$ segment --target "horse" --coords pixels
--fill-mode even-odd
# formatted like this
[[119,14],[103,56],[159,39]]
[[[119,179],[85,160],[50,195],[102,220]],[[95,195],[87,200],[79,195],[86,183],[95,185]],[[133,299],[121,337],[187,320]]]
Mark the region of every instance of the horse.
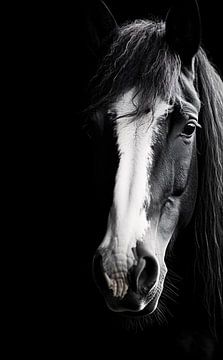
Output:
[[[192,0],[185,2],[174,2],[167,15],[165,20],[149,19],[137,20],[118,26],[112,13],[102,1],[97,6],[97,22],[100,17],[100,31],[93,29],[94,45],[100,55],[98,68],[90,83],[91,100],[87,110],[87,123],[88,133],[98,146],[103,179],[107,182],[107,190],[102,194],[106,196],[107,205],[103,215],[107,220],[103,236],[93,258],[93,277],[108,308],[119,316],[149,324],[152,319],[162,318],[171,301],[182,301],[177,310],[171,309],[172,316],[178,316],[177,311],[183,313],[180,318],[187,322],[187,316],[200,324],[200,328],[207,325],[214,337],[222,334],[223,308],[222,297],[223,205],[223,82],[201,46],[201,22],[197,1]],[[174,300],[178,290],[180,300]]]

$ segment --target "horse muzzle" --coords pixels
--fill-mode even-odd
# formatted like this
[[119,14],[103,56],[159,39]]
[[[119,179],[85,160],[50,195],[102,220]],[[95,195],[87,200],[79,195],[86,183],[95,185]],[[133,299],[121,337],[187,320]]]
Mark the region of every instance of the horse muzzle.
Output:
[[106,260],[111,262],[110,271],[108,271],[103,260],[104,250],[99,248],[94,257],[93,262],[93,273],[94,279],[100,291],[104,297],[108,308],[116,312],[141,312],[145,309],[147,313],[151,313],[155,310],[160,292],[158,284],[159,282],[159,264],[155,257],[150,253],[141,244],[137,246],[137,259],[129,268],[118,255],[115,258],[114,254]]

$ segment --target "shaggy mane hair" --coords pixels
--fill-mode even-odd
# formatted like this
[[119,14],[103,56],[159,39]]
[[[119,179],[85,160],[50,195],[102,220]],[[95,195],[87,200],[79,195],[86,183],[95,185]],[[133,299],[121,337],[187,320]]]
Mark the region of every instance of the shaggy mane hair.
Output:
[[178,56],[171,51],[165,40],[165,26],[164,22],[137,20],[133,23],[122,26],[114,41],[111,46],[110,51],[104,58],[100,66],[96,75],[92,80],[91,86],[92,92],[91,105],[89,110],[97,111],[98,109],[106,111],[111,104],[120,96],[125,92],[133,88],[135,89],[135,95],[137,95],[139,104],[136,110],[138,115],[142,113],[148,112],[148,103],[153,104],[158,95],[168,102],[173,95],[178,93],[179,84],[178,80],[180,72],[180,61]]

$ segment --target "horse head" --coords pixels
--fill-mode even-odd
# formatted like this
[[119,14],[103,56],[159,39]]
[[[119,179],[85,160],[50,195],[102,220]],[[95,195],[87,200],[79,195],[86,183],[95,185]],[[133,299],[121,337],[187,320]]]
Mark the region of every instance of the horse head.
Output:
[[100,9],[105,8],[107,28],[112,35],[112,42],[103,60],[94,80],[96,84],[93,99],[95,117],[100,120],[100,128],[110,127],[117,159],[116,164],[111,204],[105,234],[94,256],[93,267],[94,278],[109,308],[116,312],[143,314],[152,314],[157,307],[163,290],[167,270],[165,256],[180,232],[181,234],[189,223],[193,215],[197,198],[198,180],[197,137],[201,127],[199,116],[201,104],[197,83],[196,66],[200,43],[200,19],[196,1],[191,0],[180,5],[177,1],[167,14],[165,22],[150,20],[135,21],[119,28],[109,10],[101,4]]

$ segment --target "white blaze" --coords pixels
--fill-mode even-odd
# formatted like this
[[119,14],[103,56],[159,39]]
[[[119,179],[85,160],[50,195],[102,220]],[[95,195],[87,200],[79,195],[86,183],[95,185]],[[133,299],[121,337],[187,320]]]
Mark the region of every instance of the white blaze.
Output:
[[[110,256],[103,256],[103,264],[107,275],[114,278],[114,273],[127,272],[132,264],[133,266],[135,259],[131,249],[136,247],[137,241],[142,241],[145,233],[149,226],[143,206],[145,200],[150,204],[150,176],[153,159],[153,154],[152,145],[158,131],[157,120],[161,116],[165,114],[169,107],[167,103],[158,99],[155,106],[154,112],[136,118],[125,116],[135,110],[134,104],[137,100],[135,97],[133,101],[133,91],[131,90],[121,97],[114,106],[118,118],[116,121],[117,142],[120,160],[115,183],[113,203],[108,222],[107,233],[100,248],[109,249]],[[126,257],[126,263],[120,260],[124,253]],[[110,284],[114,294],[117,294],[112,282]],[[126,286],[122,293],[126,293]],[[123,275],[122,280],[125,282]]]
[[[145,200],[150,204],[150,173],[153,161],[153,155],[152,146],[157,130],[157,119],[166,112],[168,106],[165,102],[157,101],[153,115],[150,113],[135,119],[127,116],[117,120],[116,128],[118,149],[120,156],[120,161],[116,179],[116,183],[114,191],[114,200],[113,204],[116,215],[116,235],[121,242],[127,243],[131,240],[135,244],[137,240],[142,240],[145,232],[148,226],[145,210],[143,208],[143,204]],[[133,95],[133,91],[129,91],[116,103],[115,108],[118,117],[130,113],[135,110],[132,100]],[[152,120],[152,115],[155,118]]]

